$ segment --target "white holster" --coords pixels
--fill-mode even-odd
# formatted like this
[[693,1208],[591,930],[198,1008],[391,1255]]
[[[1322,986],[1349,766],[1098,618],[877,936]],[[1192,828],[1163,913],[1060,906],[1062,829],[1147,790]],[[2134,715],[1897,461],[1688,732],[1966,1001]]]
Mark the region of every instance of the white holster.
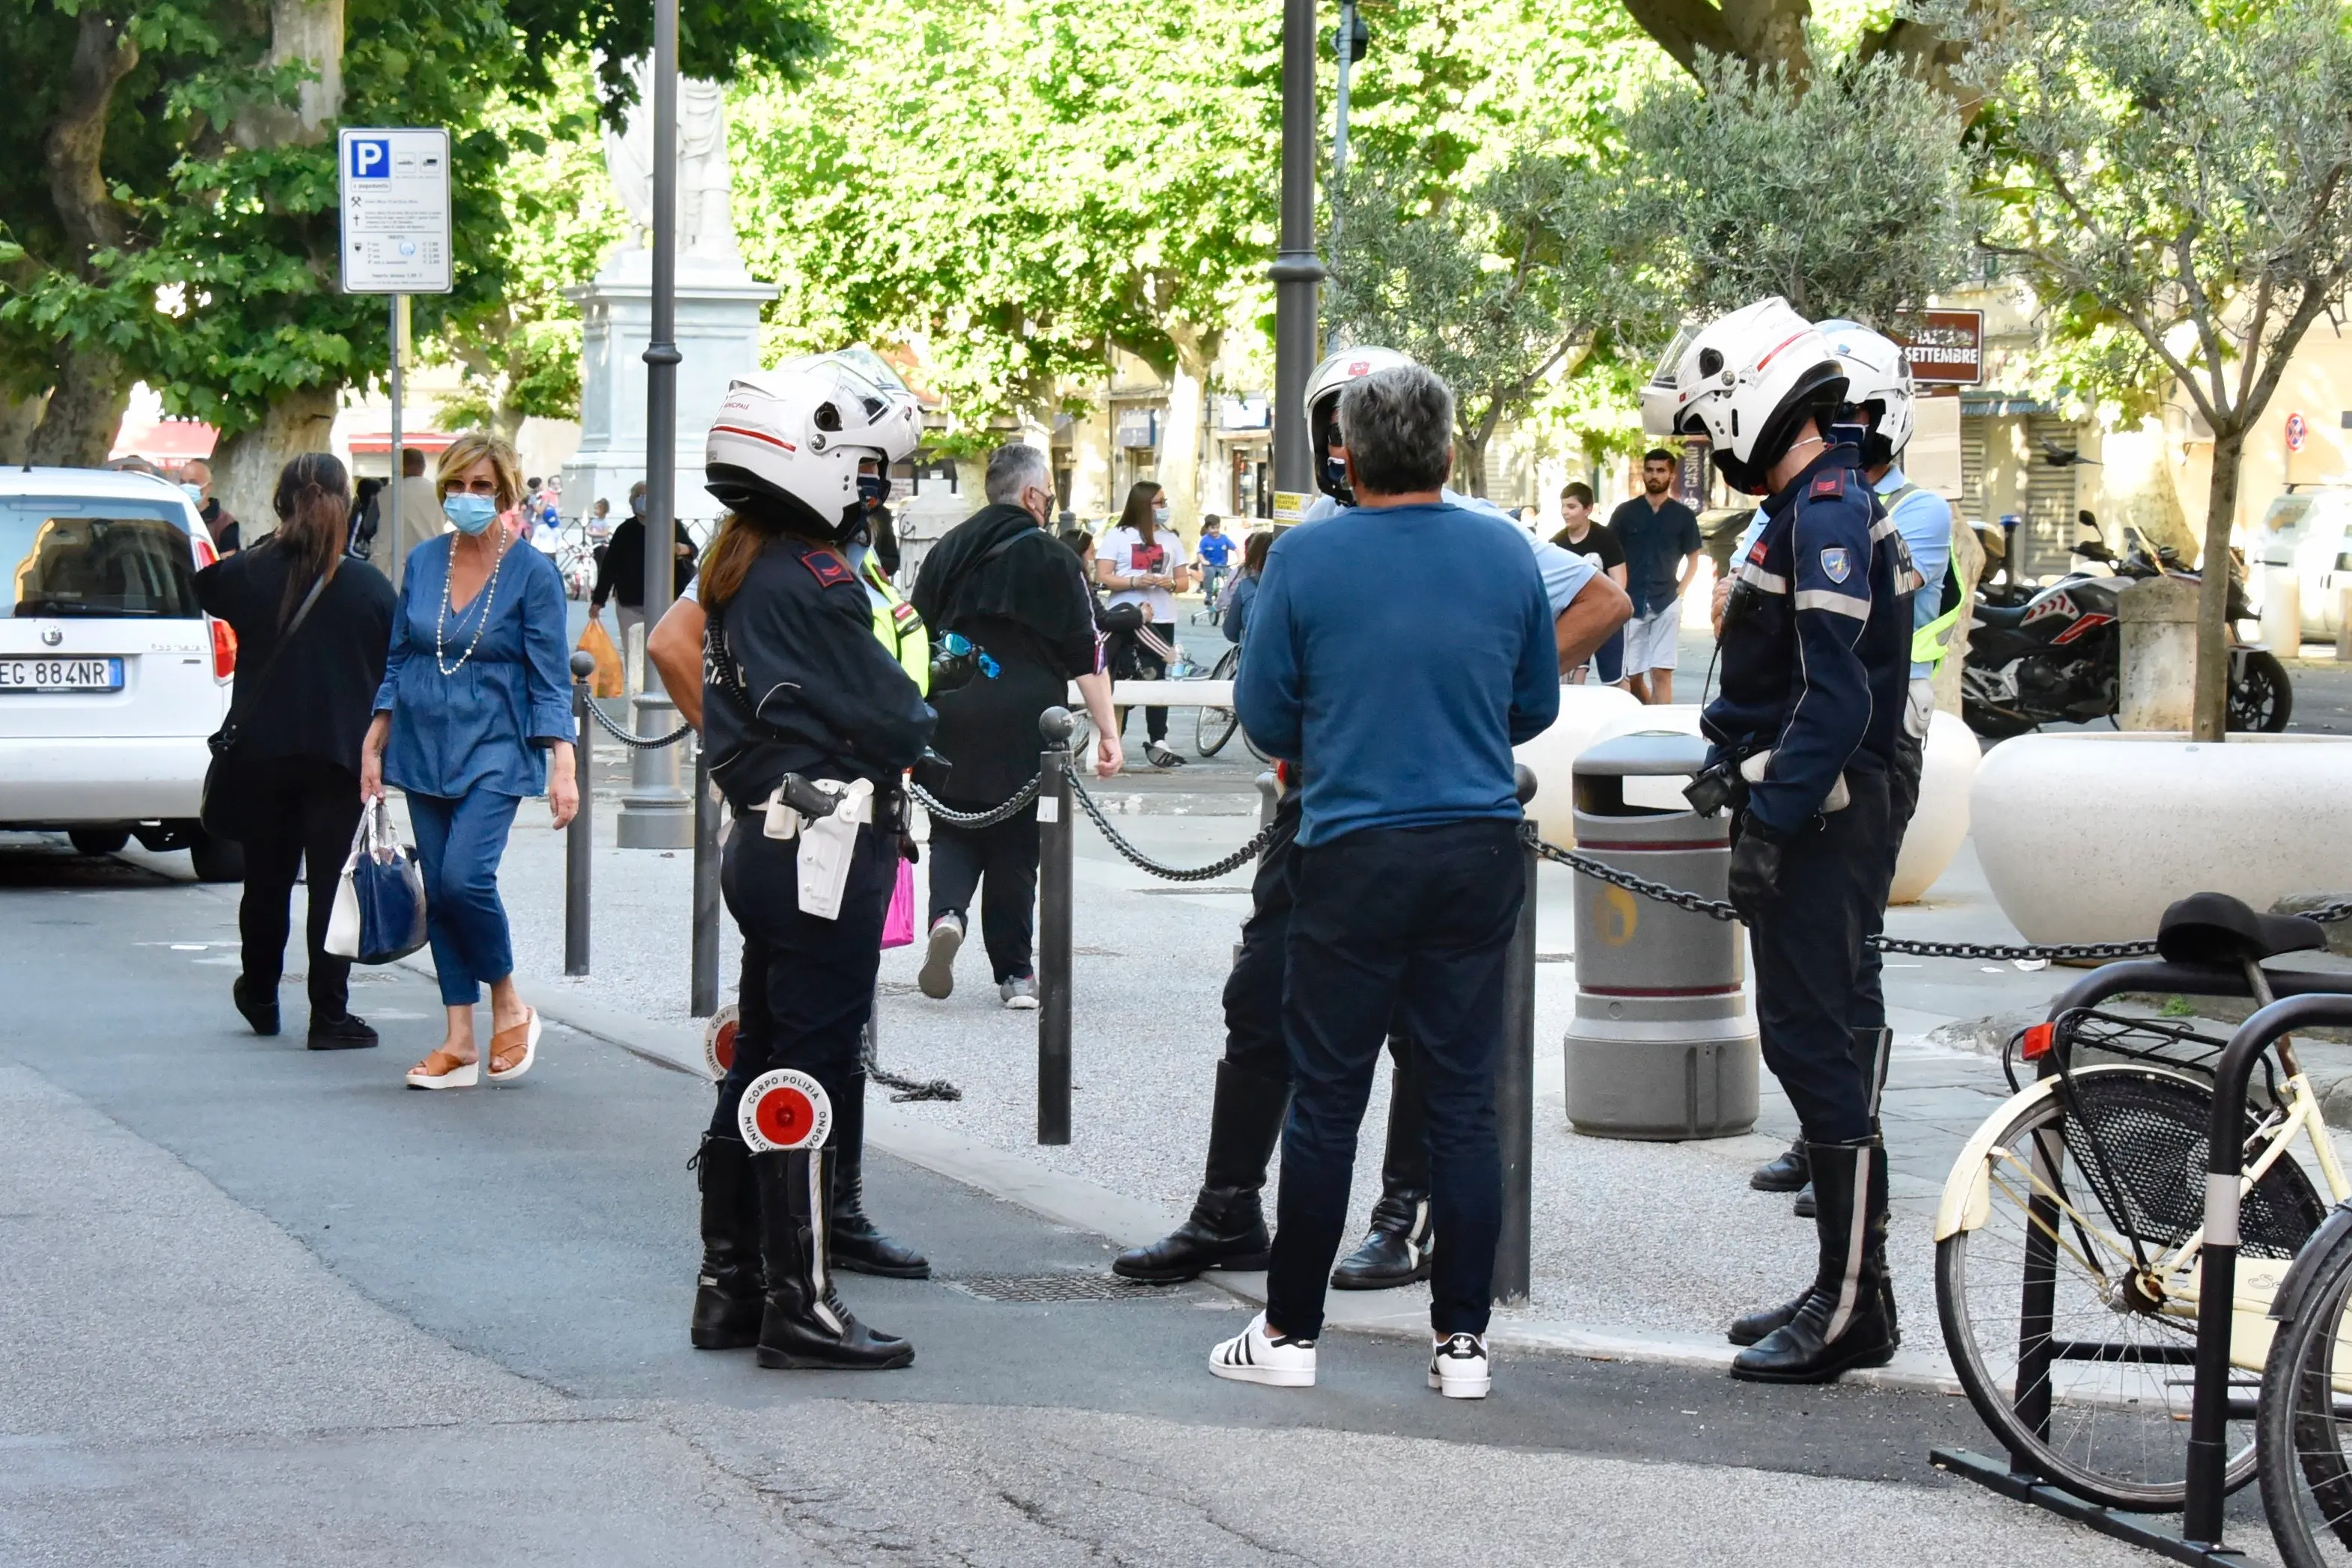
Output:
[[873,784],[861,778],[847,784],[827,779],[807,780],[816,788],[839,799],[840,802],[829,815],[810,819],[784,802],[781,784],[765,803],[764,837],[783,840],[798,837],[797,871],[797,903],[802,912],[826,920],[838,919],[858,828],[872,821]]
[[[1763,781],[1773,751],[1769,749],[1752,755],[1741,763],[1740,771],[1742,777],[1751,785]],[[1824,814],[1843,810],[1850,804],[1851,795],[1842,772],[1820,808]]]

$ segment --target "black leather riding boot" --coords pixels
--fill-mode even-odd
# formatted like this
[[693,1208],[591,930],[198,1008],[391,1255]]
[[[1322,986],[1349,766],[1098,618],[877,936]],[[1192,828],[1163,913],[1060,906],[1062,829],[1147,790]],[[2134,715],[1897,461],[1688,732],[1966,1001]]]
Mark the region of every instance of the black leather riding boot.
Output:
[[700,1193],[700,1226],[703,1251],[690,1326],[691,1343],[701,1350],[745,1348],[756,1343],[764,1305],[760,1246],[760,1209],[749,1149],[739,1140],[705,1135],[694,1162]]
[[1800,1384],[1831,1382],[1847,1369],[1886,1364],[1899,1342],[1885,1305],[1891,1295],[1886,1281],[1887,1176],[1883,1143],[1875,1137],[1853,1144],[1808,1145],[1819,1210],[1816,1225],[1819,1248],[1816,1278],[1790,1321],[1734,1358],[1732,1375],[1740,1380]]
[[850,1076],[843,1099],[837,1105],[833,1157],[834,1175],[828,1244],[830,1260],[836,1269],[884,1277],[912,1279],[929,1279],[931,1269],[926,1258],[880,1231],[863,1210],[862,1160],[866,1075],[861,1071]]
[[[1874,1135],[1881,1133],[1880,1106],[1891,1058],[1892,1029],[1882,1027],[1850,1027],[1852,1057],[1864,1076],[1866,1102]],[[1808,1181],[1794,1201],[1793,1213],[1800,1218],[1815,1218],[1815,1198]]]
[[915,1348],[905,1340],[876,1333],[858,1322],[836,1295],[826,1260],[830,1151],[797,1150],[759,1154],[751,1158],[760,1190],[761,1249],[766,1290],[756,1354],[761,1367],[793,1369],[890,1369],[910,1364]]
[[1751,1189],[1768,1192],[1796,1192],[1811,1180],[1804,1151],[1804,1143],[1801,1134],[1788,1149],[1753,1170],[1748,1180]]
[[1392,1288],[1428,1278],[1435,1242],[1431,1230],[1430,1176],[1425,1115],[1411,1043],[1401,1038],[1393,1042],[1395,1059],[1383,1167],[1383,1194],[1374,1207],[1366,1239],[1334,1270],[1330,1283],[1339,1290],[1372,1290]]
[[1189,1218],[1166,1239],[1118,1253],[1111,1267],[1121,1277],[1151,1283],[1179,1283],[1212,1268],[1248,1270],[1266,1268],[1270,1241],[1259,1197],[1289,1103],[1289,1083],[1254,1073],[1227,1060],[1218,1063],[1204,1183]]

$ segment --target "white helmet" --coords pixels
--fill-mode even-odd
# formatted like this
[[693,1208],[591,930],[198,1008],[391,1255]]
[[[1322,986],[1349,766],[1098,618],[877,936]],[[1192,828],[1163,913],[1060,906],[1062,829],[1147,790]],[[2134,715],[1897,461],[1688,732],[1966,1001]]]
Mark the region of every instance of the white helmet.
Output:
[[1643,392],[1643,425],[1652,434],[1706,434],[1718,469],[1734,487],[1749,494],[1762,494],[1767,471],[1784,455],[1801,420],[1843,402],[1848,377],[1825,335],[1776,295],[1736,310],[1694,334],[1679,334]]
[[1339,394],[1349,382],[1381,371],[1413,365],[1417,362],[1400,351],[1381,347],[1366,346],[1343,350],[1327,356],[1311,372],[1305,395],[1304,411],[1308,427],[1318,487],[1347,506],[1355,504],[1346,479],[1344,465],[1328,455],[1336,442],[1332,439]]
[[1864,467],[1873,467],[1890,462],[1906,447],[1913,431],[1914,381],[1904,349],[1886,337],[1849,319],[1822,322],[1821,328],[1848,375],[1846,402],[1864,413],[1870,432],[1863,445]]
[[845,538],[866,521],[858,472],[860,461],[873,459],[881,468],[880,497],[887,497],[889,466],[913,454],[921,435],[920,412],[915,398],[880,360],[856,349],[797,360],[734,380],[709,434],[706,448],[706,488],[730,509],[771,502],[824,537]]

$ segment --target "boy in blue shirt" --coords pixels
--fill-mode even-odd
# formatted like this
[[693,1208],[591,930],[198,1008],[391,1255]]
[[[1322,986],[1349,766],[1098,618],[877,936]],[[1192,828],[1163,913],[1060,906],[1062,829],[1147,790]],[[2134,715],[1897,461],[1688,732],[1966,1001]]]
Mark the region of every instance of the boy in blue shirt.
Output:
[[1203,569],[1202,579],[1204,608],[1213,612],[1217,609],[1220,588],[1228,572],[1234,541],[1223,533],[1221,517],[1212,514],[1204,517],[1196,552]]

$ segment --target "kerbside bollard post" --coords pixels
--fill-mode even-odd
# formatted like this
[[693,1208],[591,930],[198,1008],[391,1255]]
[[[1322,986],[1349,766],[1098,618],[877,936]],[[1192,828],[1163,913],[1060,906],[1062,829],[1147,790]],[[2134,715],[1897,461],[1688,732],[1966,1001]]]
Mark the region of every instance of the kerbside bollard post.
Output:
[[593,699],[589,684],[597,665],[593,653],[576,650],[571,656],[570,666],[574,684],[572,709],[576,730],[575,755],[579,806],[566,834],[565,974],[569,977],[587,976],[590,968],[590,904],[593,845],[592,816],[593,794],[592,758],[593,722],[587,709]]
[[[1263,831],[1272,826],[1279,804],[1280,786],[1276,775],[1270,769],[1256,776],[1255,785],[1260,796],[1259,827]],[[1265,858],[1263,851],[1259,859]]]
[[[1521,911],[1508,948],[1504,984],[1504,1029],[1496,1071],[1497,1132],[1502,1167],[1502,1215],[1494,1263],[1492,1294],[1497,1304],[1517,1304],[1528,1299],[1531,1271],[1531,1179],[1535,1028],[1534,1003],[1537,938],[1537,880],[1538,858],[1532,844],[1522,844],[1521,857],[1525,893]],[[1517,793],[1523,811],[1537,791],[1537,779],[1528,767],[1517,767]]]
[[699,736],[694,737],[695,754],[694,778],[696,833],[692,876],[692,925],[690,1017],[708,1018],[716,1014],[719,1004],[720,881],[722,815],[712,789],[708,752]]
[[1036,808],[1040,833],[1038,952],[1039,1002],[1036,1142],[1042,1145],[1064,1145],[1070,1143],[1073,848],[1072,802],[1067,768],[1072,716],[1057,706],[1045,711],[1038,723],[1044,742]]

